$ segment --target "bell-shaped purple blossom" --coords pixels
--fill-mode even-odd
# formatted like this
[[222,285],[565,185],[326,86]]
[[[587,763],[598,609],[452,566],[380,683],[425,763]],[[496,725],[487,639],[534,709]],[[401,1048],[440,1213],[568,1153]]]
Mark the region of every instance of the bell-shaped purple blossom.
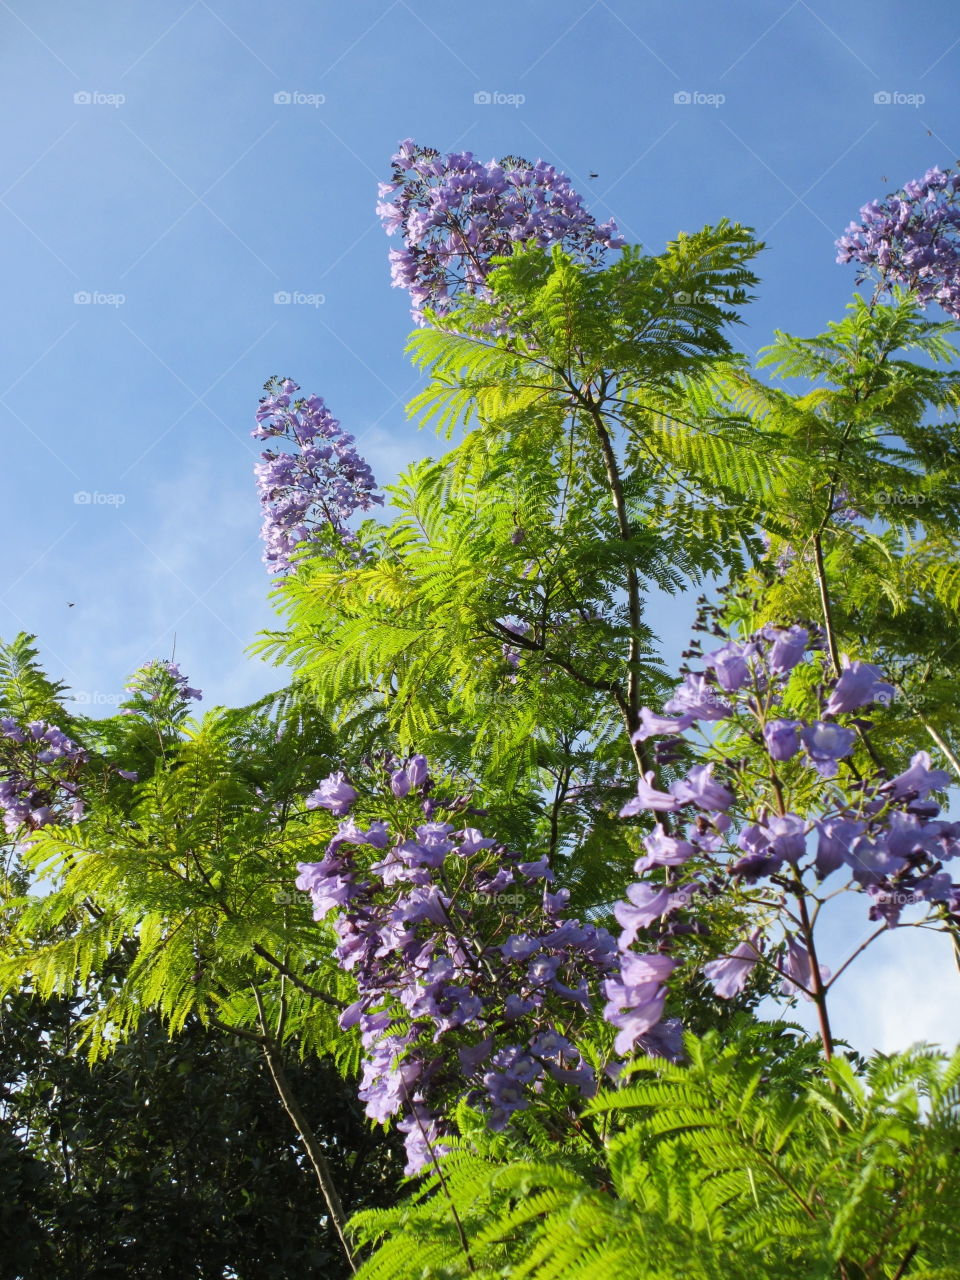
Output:
[[797,625],[782,629],[771,627],[764,632],[773,642],[767,658],[767,663],[771,671],[776,674],[784,674],[794,669],[804,657],[810,636],[809,630]]
[[924,799],[933,790],[940,790],[950,785],[953,780],[946,771],[931,768],[931,757],[926,751],[921,751],[912,756],[910,768],[892,779],[886,788],[895,800],[910,798]]
[[725,786],[715,781],[712,776],[714,767],[712,763],[691,768],[686,777],[671,784],[670,791],[681,804],[693,803],[699,808],[708,811],[726,811],[734,801],[733,793]]
[[399,769],[391,774],[390,784],[393,795],[398,798],[403,798],[409,793],[411,784],[406,769]]
[[669,886],[654,886],[641,881],[628,886],[626,893],[628,902],[618,901],[614,907],[614,916],[624,929],[619,940],[620,949],[625,950],[635,942],[638,932],[646,928],[655,920],[685,906],[692,889],[686,888],[676,891]]
[[413,1113],[398,1122],[398,1129],[406,1135],[404,1144],[407,1160],[404,1172],[408,1176],[413,1176],[434,1163],[451,1149],[442,1140],[437,1118],[419,1101],[415,1100],[411,1104]]
[[422,755],[414,755],[406,764],[405,769],[411,788],[415,789],[420,787],[427,781],[429,769],[426,757]]
[[695,716],[688,714],[670,718],[656,715],[648,707],[642,707],[640,713],[641,725],[631,737],[632,743],[639,743],[653,736],[678,734],[683,732],[695,723]]
[[763,729],[763,736],[767,751],[772,759],[779,762],[791,759],[800,748],[799,730],[803,727],[803,722],[796,720],[778,719],[767,722]]
[[457,1050],[459,1063],[465,1077],[469,1077],[475,1074],[483,1063],[489,1059],[494,1047],[495,1041],[493,1034],[486,1036],[475,1044],[461,1047]]
[[606,1021],[619,1028],[614,1047],[618,1054],[630,1053],[639,1038],[650,1031],[662,1018],[667,991],[663,984],[678,964],[678,960],[663,954],[638,955],[632,952],[623,952],[619,978],[608,979],[605,984],[606,1004],[604,1010]]
[[657,823],[652,834],[644,837],[643,844],[647,851],[647,856],[638,860],[634,866],[634,870],[641,875],[654,866],[679,866],[688,861],[695,853],[694,846],[688,841],[667,835],[662,825]]
[[749,659],[755,653],[755,646],[748,644],[744,645],[731,640],[721,648],[708,655],[704,661],[706,668],[714,670],[718,683],[723,690],[730,692],[741,689],[748,681],[750,674]]
[[908,866],[906,857],[891,850],[885,833],[881,833],[879,838],[872,839],[866,835],[855,838],[851,846],[849,858],[853,879],[865,887],[878,884],[900,874]]
[[853,841],[865,831],[866,824],[861,821],[836,817],[815,823],[818,839],[815,866],[817,877],[824,879],[845,864],[849,864],[852,856]]
[[804,819],[795,814],[789,813],[781,816],[772,816],[762,830],[772,852],[778,859],[796,864],[804,857],[806,850],[806,835],[807,825]]
[[826,712],[831,715],[851,711],[875,701],[892,698],[894,691],[893,686],[882,681],[882,673],[878,667],[862,661],[851,662],[844,654],[842,660],[843,669],[835,687],[825,706]]
[[16,720],[13,717],[7,716],[0,719],[0,735],[19,743],[23,743],[26,739],[26,733]]
[[769,832],[758,824],[754,823],[748,825],[741,830],[737,838],[737,845],[745,855],[731,864],[730,873],[734,877],[752,880],[771,874],[782,866],[783,858],[771,848]]
[[326,808],[335,816],[344,816],[358,797],[358,792],[347,782],[343,771],[338,771],[324,779],[320,784],[305,800],[307,809]]
[[[784,980],[781,986],[782,993],[788,996],[798,992],[806,999],[812,1001],[814,997],[814,974],[812,961],[809,951],[794,937],[790,937],[784,959],[779,967],[784,976]],[[830,980],[830,971],[821,964],[819,968],[820,983],[824,987]]]
[[654,774],[652,770],[646,773],[638,782],[638,796],[627,802],[620,811],[620,817],[633,816],[646,810],[662,811],[669,812],[679,808],[680,802],[674,795],[660,791],[653,784]]
[[552,883],[555,878],[554,874],[550,867],[546,854],[539,859],[527,862],[517,862],[517,869],[525,879],[531,882],[542,879]]
[[721,698],[702,674],[688,673],[669,701],[664,704],[664,710],[674,715],[690,717],[694,720],[716,721],[724,719],[730,716],[732,709],[728,702]]
[[729,955],[710,962],[703,966],[703,973],[713,987],[715,995],[723,999],[732,999],[744,989],[755,966],[761,958],[758,946],[761,935],[761,929],[755,929],[749,938],[739,943]]
[[855,730],[844,728],[832,722],[817,721],[802,730],[800,734],[801,740],[811,763],[823,777],[835,777],[837,770],[837,761],[849,755],[853,749],[856,738]]

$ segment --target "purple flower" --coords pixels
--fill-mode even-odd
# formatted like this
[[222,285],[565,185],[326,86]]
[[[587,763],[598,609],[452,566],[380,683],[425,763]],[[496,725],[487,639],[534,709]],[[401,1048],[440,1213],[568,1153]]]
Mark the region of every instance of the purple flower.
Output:
[[614,916],[624,929],[618,943],[623,951],[635,941],[638,931],[649,926],[653,921],[685,905],[692,891],[689,886],[675,892],[668,886],[652,886],[642,881],[630,885],[626,891],[628,902],[617,902],[614,907]]
[[420,1102],[413,1102],[414,1113],[398,1122],[398,1129],[405,1134],[405,1149],[407,1157],[407,1163],[404,1171],[407,1176],[413,1176],[432,1163],[449,1150],[449,1145],[442,1142],[437,1120]]
[[503,1015],[505,1020],[515,1021],[533,1012],[537,1005],[533,1000],[524,998],[514,993],[509,993],[505,999]]
[[860,209],[860,223],[852,222],[837,242],[839,263],[857,261],[864,270],[875,267],[884,283],[895,283],[913,291],[923,307],[936,300],[954,319],[960,317],[960,213],[956,202],[960,184],[956,174],[934,167],[926,172],[922,179],[910,181],[882,201],[873,200]]
[[620,1029],[615,1041],[615,1051],[619,1054],[629,1053],[638,1039],[650,1031],[661,1020],[666,996],[666,989],[662,984],[679,962],[662,954],[639,955],[627,951],[622,956],[620,979],[607,979],[604,985],[607,1002],[604,1008],[604,1019]]
[[544,889],[543,899],[545,912],[549,915],[553,916],[565,909],[568,904],[570,894],[567,888],[562,888],[553,893]]
[[865,835],[855,839],[852,844],[849,857],[853,878],[864,887],[881,882],[890,877],[896,876],[905,869],[907,862],[906,857],[892,850],[887,839],[882,835],[874,840]]
[[482,1077],[494,1109],[488,1122],[493,1131],[502,1131],[507,1125],[512,1115],[517,1111],[526,1109],[531,1104],[525,1084],[508,1072],[489,1072]]
[[755,929],[748,939],[739,943],[729,955],[708,963],[703,968],[703,973],[713,987],[715,995],[723,999],[731,999],[743,990],[755,965],[760,959],[760,953],[757,948],[761,935],[761,929]]
[[358,797],[357,791],[347,783],[343,771],[337,771],[322,781],[318,787],[304,800],[308,809],[326,808],[335,816],[344,816]]
[[554,882],[555,876],[549,866],[548,858],[544,855],[535,861],[519,862],[516,869],[529,881],[533,881],[537,879],[543,879],[550,883]]
[[690,842],[666,835],[662,824],[657,823],[651,835],[644,837],[643,843],[648,852],[646,857],[638,860],[634,866],[634,870],[641,875],[654,866],[680,866],[695,854],[694,846]]
[[641,726],[632,736],[631,741],[635,743],[643,741],[652,736],[677,734],[683,732],[695,722],[695,717],[688,714],[672,718],[658,716],[647,707],[643,707],[640,712]]
[[789,813],[782,816],[773,816],[762,829],[772,851],[777,858],[795,864],[803,857],[806,851],[805,839],[806,833],[806,823],[801,817]]
[[913,799],[924,799],[931,790],[940,790],[950,785],[952,781],[951,775],[944,771],[931,769],[931,757],[926,751],[921,751],[912,756],[911,767],[891,780],[885,787],[895,800]]
[[774,761],[786,761],[793,757],[799,749],[800,743],[798,731],[803,727],[803,721],[780,719],[768,722],[763,729],[763,735],[768,753]]
[[401,234],[404,248],[389,251],[393,285],[408,290],[416,323],[423,324],[427,307],[443,315],[457,306],[464,295],[484,294],[495,256],[509,255],[514,245],[532,241],[543,248],[557,243],[581,262],[598,263],[605,249],[622,246],[612,222],[600,225],[584,210],[582,200],[565,176],[539,159],[535,164],[514,159],[482,164],[470,152],[441,154],[407,139],[393,158],[392,182],[381,185],[381,203],[376,207],[388,235]]
[[541,944],[539,939],[513,934],[500,946],[500,952],[506,960],[526,960],[540,949]]
[[415,789],[423,785],[428,776],[428,763],[424,755],[413,755],[404,768],[411,788]]
[[882,682],[882,673],[878,667],[860,661],[850,662],[847,656],[843,654],[842,663],[844,668],[825,707],[827,714],[833,715],[854,710],[859,707],[878,700],[892,698],[894,691],[893,686]]
[[865,831],[865,823],[843,818],[834,818],[814,824],[818,835],[818,844],[815,862],[816,874],[820,879],[824,879],[850,860],[853,841]]
[[351,546],[355,540],[346,523],[353,514],[383,503],[383,497],[375,493],[376,481],[366,461],[354,449],[354,437],[344,432],[319,397],[313,395],[291,407],[290,398],[300,387],[288,379],[279,388],[275,380],[268,386],[270,393],[261,400],[253,435],[258,439],[277,438],[293,448],[289,450],[266,449],[254,470],[264,517],[261,532],[265,545],[263,558],[270,572],[287,572],[293,568],[292,556],[300,543],[315,540],[329,529],[340,546]]
[[[798,991],[808,1000],[813,1000],[814,978],[811,957],[806,948],[795,938],[790,938],[783,963],[779,967],[785,978],[780,988],[784,995],[791,995]],[[819,968],[821,986],[829,982],[830,972],[822,964]]]
[[494,846],[496,842],[491,838],[483,837],[481,832],[477,829],[468,827],[457,833],[460,843],[457,852],[465,857],[471,856],[476,853]]
[[729,692],[741,689],[749,680],[749,667],[748,660],[755,651],[754,645],[742,645],[732,641],[708,655],[704,664],[715,671],[720,687]]
[[746,853],[743,858],[731,865],[730,870],[731,875],[753,881],[762,876],[771,874],[781,866],[783,859],[772,850],[769,840],[769,833],[757,824],[750,824],[741,831],[737,840],[738,847]]
[[675,796],[658,790],[653,785],[654,774],[652,770],[645,774],[638,784],[638,795],[621,809],[620,816],[625,817],[632,816],[645,810],[666,811],[672,811],[678,809],[680,803]]
[[0,718],[0,735],[13,740],[18,743],[23,743],[26,739],[26,735],[15,719],[9,716]]
[[786,629],[770,628],[765,633],[773,642],[767,661],[771,671],[776,674],[784,674],[792,670],[803,658],[809,639],[809,630],[799,626],[792,626]]
[[844,728],[832,722],[817,721],[801,731],[800,736],[810,761],[823,777],[834,777],[837,771],[836,761],[850,754],[855,743],[856,735],[854,730]]
[[477,1072],[481,1064],[489,1058],[494,1046],[494,1035],[488,1035],[474,1045],[458,1048],[458,1057],[463,1074],[468,1078]]
[[697,720],[716,721],[727,718],[731,713],[732,708],[717,695],[702,674],[688,673],[669,701],[664,704],[664,710]]
[[678,1018],[669,1018],[663,1020],[639,1037],[635,1046],[635,1051],[645,1053],[652,1057],[662,1058],[677,1064],[683,1060],[683,1031],[682,1024]]
[[725,786],[713,780],[712,775],[714,764],[691,767],[686,777],[671,784],[670,791],[682,804],[691,803],[704,810],[724,811],[734,802],[734,796]]

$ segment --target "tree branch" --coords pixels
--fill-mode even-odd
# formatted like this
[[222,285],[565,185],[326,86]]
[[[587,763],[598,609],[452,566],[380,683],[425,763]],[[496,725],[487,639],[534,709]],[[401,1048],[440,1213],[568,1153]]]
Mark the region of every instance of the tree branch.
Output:
[[306,1150],[314,1169],[325,1201],[351,1271],[357,1272],[353,1254],[345,1236],[346,1220],[342,1204],[334,1182],[329,1164],[321,1149],[302,1109],[291,1087],[275,1043],[269,1034],[261,995],[258,989],[253,987],[262,1033],[262,1049],[271,1075],[280,1098]]

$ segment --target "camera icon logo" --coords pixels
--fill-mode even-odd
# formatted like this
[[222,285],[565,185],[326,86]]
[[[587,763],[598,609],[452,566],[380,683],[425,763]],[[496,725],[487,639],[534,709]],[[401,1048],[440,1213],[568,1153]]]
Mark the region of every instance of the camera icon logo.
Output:
[[281,91],[274,94],[273,97],[274,104],[279,105],[289,105],[292,101],[292,94],[288,91]]
[[474,94],[473,98],[475,105],[489,105],[492,101],[492,96],[490,92],[486,91],[479,91]]
[[880,105],[889,105],[892,101],[892,94],[888,91],[879,91],[874,94],[873,99],[875,104]]
[[73,94],[73,102],[77,105],[89,105],[92,101],[92,94],[88,91],[79,91]]
[[688,91],[678,91],[674,93],[673,98],[674,103],[678,105],[689,105],[692,101],[692,94]]
[[291,294],[286,291],[279,291],[274,293],[274,303],[281,305],[291,303]]

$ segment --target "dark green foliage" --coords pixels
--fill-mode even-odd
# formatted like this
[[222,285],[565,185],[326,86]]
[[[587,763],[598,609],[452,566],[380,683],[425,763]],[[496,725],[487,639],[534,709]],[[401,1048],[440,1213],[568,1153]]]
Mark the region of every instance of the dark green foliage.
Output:
[[[293,1274],[325,1280],[348,1274],[317,1187],[254,1046],[237,1039],[213,1038],[192,1018],[174,1041],[152,1017],[108,1059],[92,1066],[71,1052],[80,1001],[55,999],[45,1003],[25,993],[10,998],[0,1020],[0,1086],[3,1098],[0,1142],[0,1275],[10,1280],[118,1278],[280,1280]],[[306,1066],[288,1065],[293,1084],[318,1133],[348,1207],[379,1205],[393,1198],[400,1168],[392,1144],[375,1135],[362,1116],[352,1081],[342,1079],[329,1062],[315,1061]]]

